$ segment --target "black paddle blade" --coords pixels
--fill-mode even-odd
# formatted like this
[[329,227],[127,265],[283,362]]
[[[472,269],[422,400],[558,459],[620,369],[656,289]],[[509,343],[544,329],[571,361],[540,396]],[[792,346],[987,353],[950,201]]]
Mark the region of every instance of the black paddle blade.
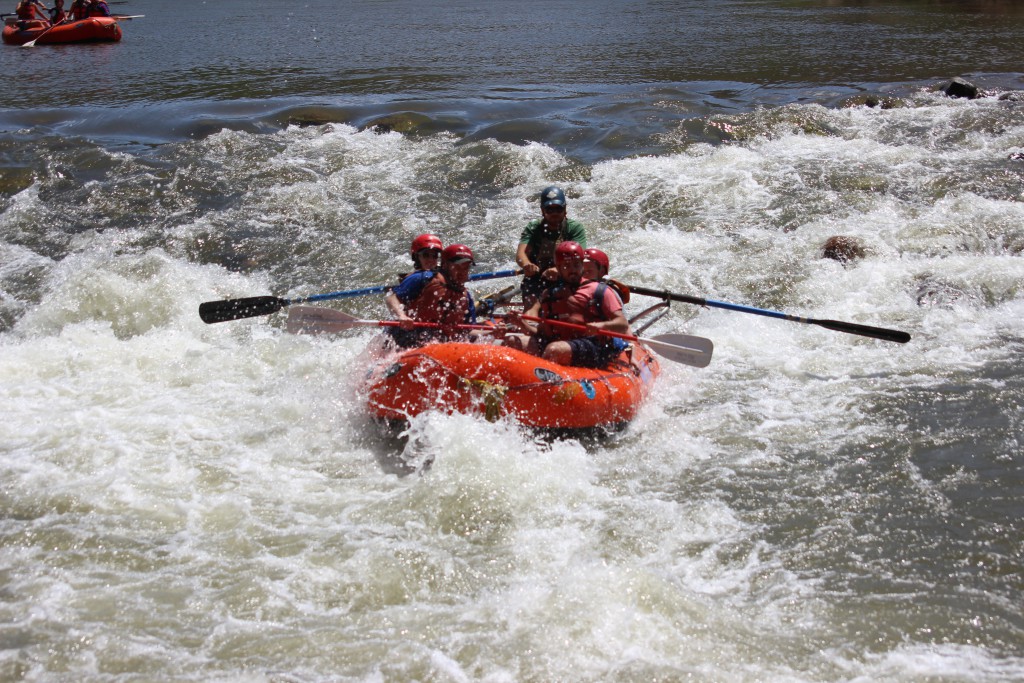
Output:
[[264,315],[268,315],[279,311],[289,303],[286,299],[270,296],[259,296],[246,298],[205,302],[201,303],[199,307],[199,314],[202,320],[208,324]]
[[911,337],[909,333],[903,331],[876,327],[834,320],[810,320],[811,323],[833,330],[902,344],[910,341]]

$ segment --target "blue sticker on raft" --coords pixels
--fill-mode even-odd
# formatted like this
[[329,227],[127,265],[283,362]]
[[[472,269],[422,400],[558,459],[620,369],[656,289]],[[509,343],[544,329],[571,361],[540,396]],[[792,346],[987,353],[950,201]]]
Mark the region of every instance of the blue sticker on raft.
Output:
[[596,390],[594,386],[591,382],[585,380],[581,380],[580,384],[586,397],[591,400],[595,398],[596,394]]

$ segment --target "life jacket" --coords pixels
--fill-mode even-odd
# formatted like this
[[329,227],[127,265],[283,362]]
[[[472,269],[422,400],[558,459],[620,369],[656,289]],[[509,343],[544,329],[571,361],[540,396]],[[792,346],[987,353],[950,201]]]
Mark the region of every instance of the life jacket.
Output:
[[40,20],[49,20],[38,7],[33,3],[22,3],[17,6],[16,11],[18,19],[23,21]]
[[90,4],[87,11],[87,16],[92,17],[109,17],[110,13],[109,6],[104,2],[98,2],[100,3]]
[[58,10],[56,7],[51,10],[50,19],[51,23],[55,25],[64,22],[67,18],[67,13],[63,10]]
[[435,272],[415,299],[405,304],[407,315],[418,321],[439,323],[443,325],[457,325],[466,323],[470,307],[470,295],[464,286],[451,286],[442,272]]
[[70,13],[73,20],[78,21],[87,18],[89,9],[85,2],[78,2],[77,0],[70,6]]
[[612,279],[603,280],[601,281],[607,283],[619,298],[621,303],[624,304],[629,303],[630,299],[630,291],[627,285]]
[[[575,287],[563,282],[542,293],[540,301],[540,317],[581,325],[593,322],[601,322],[609,319],[601,304],[608,286],[606,282],[597,282],[587,302],[581,306],[579,299],[573,299],[573,295],[580,289],[596,282],[587,280]],[[538,331],[541,336],[550,340],[569,340],[589,335],[585,332],[570,329],[563,327],[538,323]]]

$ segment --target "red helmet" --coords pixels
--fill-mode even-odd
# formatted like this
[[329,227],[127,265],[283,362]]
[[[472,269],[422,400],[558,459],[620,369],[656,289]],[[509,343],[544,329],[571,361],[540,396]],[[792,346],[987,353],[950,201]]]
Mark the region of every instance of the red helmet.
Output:
[[445,248],[442,253],[442,260],[446,263],[453,264],[467,262],[474,263],[474,258],[472,250],[468,246],[461,244],[452,244]]
[[424,249],[435,249],[440,250],[444,247],[441,240],[437,235],[431,234],[422,234],[413,239],[410,250],[410,254],[414,257],[420,251]]
[[585,250],[584,261],[590,260],[598,264],[603,270],[606,275],[610,269],[610,264],[609,259],[606,253],[596,248],[589,248]]
[[564,261],[577,260],[583,261],[585,255],[584,251],[580,244],[574,241],[565,241],[558,244],[555,249],[554,256],[556,266]]

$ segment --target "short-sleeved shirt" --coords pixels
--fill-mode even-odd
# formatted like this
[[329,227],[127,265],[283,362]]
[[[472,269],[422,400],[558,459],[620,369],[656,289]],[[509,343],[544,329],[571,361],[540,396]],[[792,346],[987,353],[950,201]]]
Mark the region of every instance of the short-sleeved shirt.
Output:
[[[601,320],[612,320],[623,308],[622,301],[611,287],[598,281],[584,281],[568,298],[567,303],[571,311],[583,314],[588,312],[599,315]],[[599,290],[603,290],[601,297],[598,301],[594,302]],[[592,303],[597,303],[599,310],[595,311]]]
[[566,218],[558,232],[548,232],[546,220],[538,219],[534,220],[527,224],[521,234],[519,244],[528,244],[530,259],[543,270],[554,266],[554,250],[557,243],[564,241],[576,241],[582,248],[587,248],[587,240],[584,226],[578,221]]
[[[610,286],[598,281],[585,281],[566,299],[570,310],[586,318],[595,317],[602,320],[610,320],[622,311],[622,301]],[[567,341],[572,351],[571,365],[585,367],[604,367],[626,348],[626,342],[619,338],[596,335],[574,337]],[[540,349],[545,347],[553,340],[538,333],[537,340]],[[553,290],[546,295],[552,296]]]

